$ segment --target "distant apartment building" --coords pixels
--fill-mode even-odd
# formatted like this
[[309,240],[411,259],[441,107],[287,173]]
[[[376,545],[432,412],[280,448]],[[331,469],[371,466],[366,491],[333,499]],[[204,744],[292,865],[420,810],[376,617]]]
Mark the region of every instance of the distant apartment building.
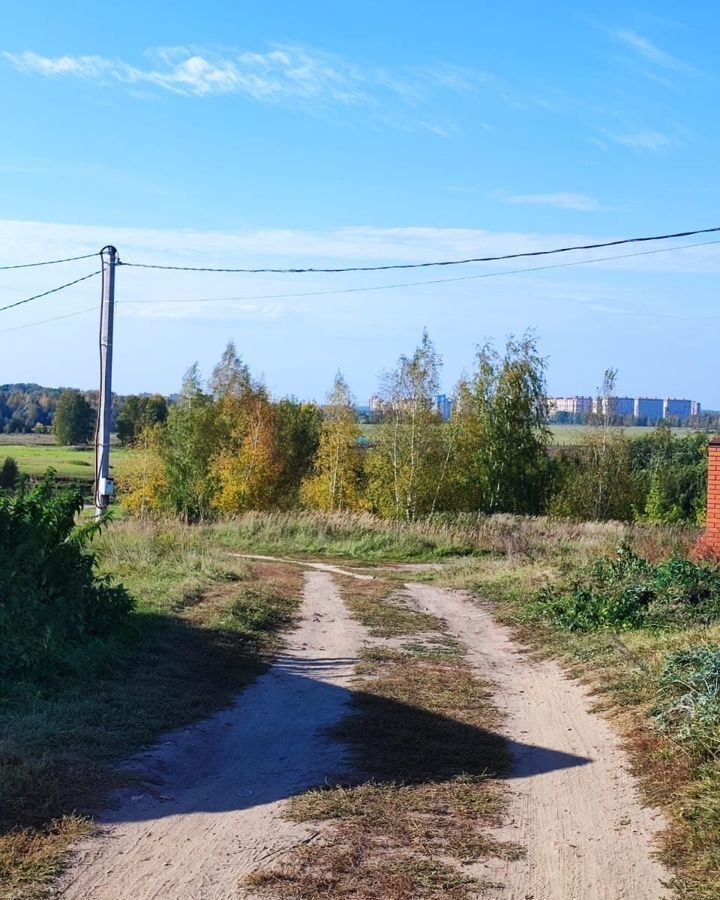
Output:
[[639,397],[635,399],[634,416],[638,418],[646,419],[650,424],[661,420],[664,416],[664,411],[665,403],[662,399],[656,398],[651,398]]
[[[609,409],[609,415],[622,417],[635,415],[635,398],[611,396],[607,398]],[[592,412],[600,417],[606,413],[605,406],[605,398],[601,397],[595,397],[592,402]]]
[[663,413],[663,417],[675,417],[684,419],[686,418],[699,416],[701,413],[701,404],[697,401],[673,398],[668,398],[664,400]]
[[566,413],[572,416],[581,416],[592,412],[592,398],[583,396],[574,396],[570,397],[552,397],[548,398],[548,408],[551,415],[557,413]]
[[[610,417],[639,419],[652,425],[666,418],[672,418],[684,420],[701,415],[701,405],[698,401],[674,398],[624,397],[607,397]],[[605,414],[605,397],[593,397],[573,396],[571,397],[551,397],[547,398],[549,412],[551,416],[557,414],[564,414],[577,418],[592,414],[599,417]]]
[[436,409],[443,421],[448,421],[451,417],[454,406],[454,401],[445,394],[441,394],[436,396]]

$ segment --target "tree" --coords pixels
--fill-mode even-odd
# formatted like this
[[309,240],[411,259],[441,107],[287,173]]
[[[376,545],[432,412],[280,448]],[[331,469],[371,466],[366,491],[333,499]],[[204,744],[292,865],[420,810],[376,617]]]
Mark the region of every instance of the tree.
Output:
[[248,366],[242,362],[237,353],[234,343],[229,340],[219,362],[214,369],[208,386],[211,396],[216,400],[226,397],[239,397],[251,390],[252,382]]
[[19,469],[16,460],[12,457],[6,457],[0,469],[0,489],[13,489],[17,486],[19,477]]
[[458,431],[455,476],[458,485],[457,496],[462,507],[487,513],[506,512],[521,514],[536,514],[542,509],[548,464],[547,447],[549,436],[545,382],[546,361],[539,355],[534,334],[527,333],[519,340],[508,338],[503,357],[488,343],[478,350],[474,375],[459,384],[456,414]]
[[271,506],[276,496],[276,488],[280,465],[275,438],[272,407],[263,389],[245,395],[236,428],[231,435],[232,443],[220,449],[211,464],[211,476],[214,480],[216,488],[212,503],[213,508],[224,514],[234,514],[253,509],[265,509]]
[[133,444],[140,433],[144,428],[165,422],[168,414],[167,402],[162,395],[157,394],[150,396],[141,396],[131,395],[126,398],[117,419],[117,436],[123,446],[128,446]]
[[75,390],[65,390],[59,397],[53,422],[53,428],[59,443],[68,446],[88,443],[93,436],[95,425],[95,412],[79,391]]
[[301,497],[303,504],[309,507],[330,512],[342,509],[355,507],[359,504],[361,477],[361,453],[358,443],[360,432],[356,419],[354,398],[342,374],[338,372],[324,408],[318,448],[312,475],[305,480],[301,489]]
[[432,511],[442,467],[442,428],[435,407],[441,361],[428,334],[424,331],[419,345],[411,357],[401,356],[395,369],[386,375],[381,393],[385,409],[376,444],[369,452],[367,467],[368,478],[367,497],[370,507],[382,515],[410,521]]
[[185,375],[178,401],[169,411],[167,422],[161,436],[159,450],[163,465],[167,488],[164,499],[167,506],[188,520],[204,519],[211,511],[213,487],[210,477],[210,463],[218,449],[215,416],[211,398],[203,391],[197,364],[194,364]]
[[324,412],[315,403],[302,403],[290,398],[285,398],[273,404],[273,410],[277,445],[280,452],[280,470],[277,482],[277,504],[284,508],[291,508],[298,503],[301,486],[312,471],[319,445]]
[[550,514],[581,520],[612,520],[631,521],[641,503],[642,492],[632,466],[631,443],[619,429],[606,435],[601,429],[584,434],[580,445],[562,453],[558,462],[560,468],[559,487],[550,504]]

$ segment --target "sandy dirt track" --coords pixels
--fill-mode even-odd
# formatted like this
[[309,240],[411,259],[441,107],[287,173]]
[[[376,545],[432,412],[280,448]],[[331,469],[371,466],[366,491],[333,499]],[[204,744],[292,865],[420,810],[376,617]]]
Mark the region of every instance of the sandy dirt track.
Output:
[[[342,569],[317,562],[306,572],[302,619],[275,665],[237,698],[234,705],[198,725],[172,733],[153,750],[131,761],[133,770],[142,775],[144,787],[119,795],[117,804],[100,819],[100,832],[77,847],[73,863],[53,895],[69,900],[223,900],[246,896],[239,885],[243,876],[318,835],[310,827],[288,823],[281,818],[286,801],[295,794],[342,772],[348,763],[342,747],[327,738],[326,729],[345,715],[351,695],[350,677],[366,633],[350,619],[331,577]],[[565,676],[553,662],[533,662],[511,641],[508,631],[463,593],[411,582],[406,588],[415,606],[444,619],[450,632],[469,648],[469,660],[481,675],[490,677],[498,686],[497,703],[508,715],[504,729],[516,762],[507,781],[512,801],[505,821],[494,836],[526,846],[528,856],[518,861],[494,860],[472,867],[477,877],[504,885],[483,895],[494,900],[660,900],[668,895],[661,883],[670,877],[653,858],[653,838],[663,824],[659,813],[641,807],[618,740],[604,720],[589,711],[590,701],[583,688]]]
[[[508,781],[512,796],[507,823],[495,834],[499,839],[515,841],[527,848],[527,856],[519,861],[493,860],[478,868],[478,874],[504,884],[503,888],[487,895],[500,900],[656,900],[669,896],[662,883],[671,877],[653,857],[653,838],[663,826],[662,814],[641,806],[618,739],[605,720],[589,711],[591,701],[582,686],[565,676],[553,661],[533,661],[513,644],[508,631],[464,594],[420,584],[408,584],[408,589],[419,608],[445,620],[451,632],[469,648],[469,660],[480,674],[491,678],[498,686],[496,702],[508,715],[505,729],[515,761]],[[558,765],[557,754],[568,756],[566,765]]]
[[56,888],[55,896],[73,900],[220,900],[238,897],[238,885],[242,876],[314,835],[310,828],[285,822],[279,815],[287,798],[342,771],[345,764],[342,747],[328,739],[324,730],[344,717],[350,696],[347,686],[364,633],[349,618],[328,572],[306,572],[302,620],[289,637],[287,649],[272,668],[241,694],[232,707],[195,726],[174,732],[149,753],[131,762],[133,771],[139,772],[148,786],[117,798],[120,802],[100,819],[100,833],[77,847],[72,866]]

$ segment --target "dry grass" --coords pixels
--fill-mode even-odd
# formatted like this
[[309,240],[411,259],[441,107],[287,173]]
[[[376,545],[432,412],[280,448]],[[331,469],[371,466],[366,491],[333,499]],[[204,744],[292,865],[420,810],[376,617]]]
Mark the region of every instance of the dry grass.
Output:
[[440,630],[440,623],[438,619],[428,614],[422,613],[411,607],[401,589],[389,582],[378,579],[370,581],[357,581],[348,577],[335,576],[337,581],[344,589],[345,602],[352,615],[374,636],[391,638],[417,635]]
[[541,517],[525,517],[506,514],[491,515],[457,514],[409,523],[385,520],[366,513],[345,513],[326,514],[293,511],[289,512],[252,512],[208,527],[213,538],[231,549],[280,554],[311,555],[315,557],[377,561],[429,561],[461,556],[499,555],[511,559],[556,558],[565,555],[575,558],[587,558],[612,549],[621,540],[628,542],[651,560],[687,550],[697,539],[700,530],[689,526],[658,526],[612,522],[572,522]]
[[[249,884],[262,894],[293,900],[361,898],[365,900],[469,899],[485,886],[462,866],[495,856],[514,857],[523,851],[514,845],[498,843],[486,829],[499,821],[504,795],[493,777],[504,770],[508,762],[504,740],[496,733],[501,717],[492,702],[492,687],[476,679],[460,658],[439,661],[428,656],[382,645],[368,649],[359,668],[363,678],[354,686],[353,711],[334,731],[350,748],[355,760],[356,781],[307,792],[291,801],[288,815],[293,821],[324,823],[325,842],[296,850],[280,864],[254,873]],[[419,636],[410,630],[415,623],[425,646],[448,646],[437,619],[430,617],[396,619],[397,591],[388,583],[344,583],[349,608],[382,635]]]
[[49,822],[43,829],[28,828],[15,831],[0,840],[0,883],[3,900],[36,900],[44,894],[38,882],[45,882],[59,874],[62,868],[64,856],[68,846],[90,832],[90,825],[87,819],[74,815],[66,815],[61,820]]

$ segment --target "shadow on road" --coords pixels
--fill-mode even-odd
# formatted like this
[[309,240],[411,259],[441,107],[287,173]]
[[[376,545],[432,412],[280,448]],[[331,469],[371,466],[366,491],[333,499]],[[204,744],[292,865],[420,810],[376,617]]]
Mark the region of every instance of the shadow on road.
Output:
[[170,734],[153,750],[132,760],[129,769],[142,785],[118,795],[116,804],[102,816],[102,821],[111,823],[149,820],[192,813],[217,813],[245,809],[289,798],[314,786],[338,782],[355,783],[360,779],[409,784],[437,783],[463,776],[526,777],[586,764],[592,760],[548,748],[507,741],[502,735],[405,703],[335,684],[333,680],[347,675],[356,661],[348,658],[280,658],[277,664],[246,689],[233,705],[199,724]]

